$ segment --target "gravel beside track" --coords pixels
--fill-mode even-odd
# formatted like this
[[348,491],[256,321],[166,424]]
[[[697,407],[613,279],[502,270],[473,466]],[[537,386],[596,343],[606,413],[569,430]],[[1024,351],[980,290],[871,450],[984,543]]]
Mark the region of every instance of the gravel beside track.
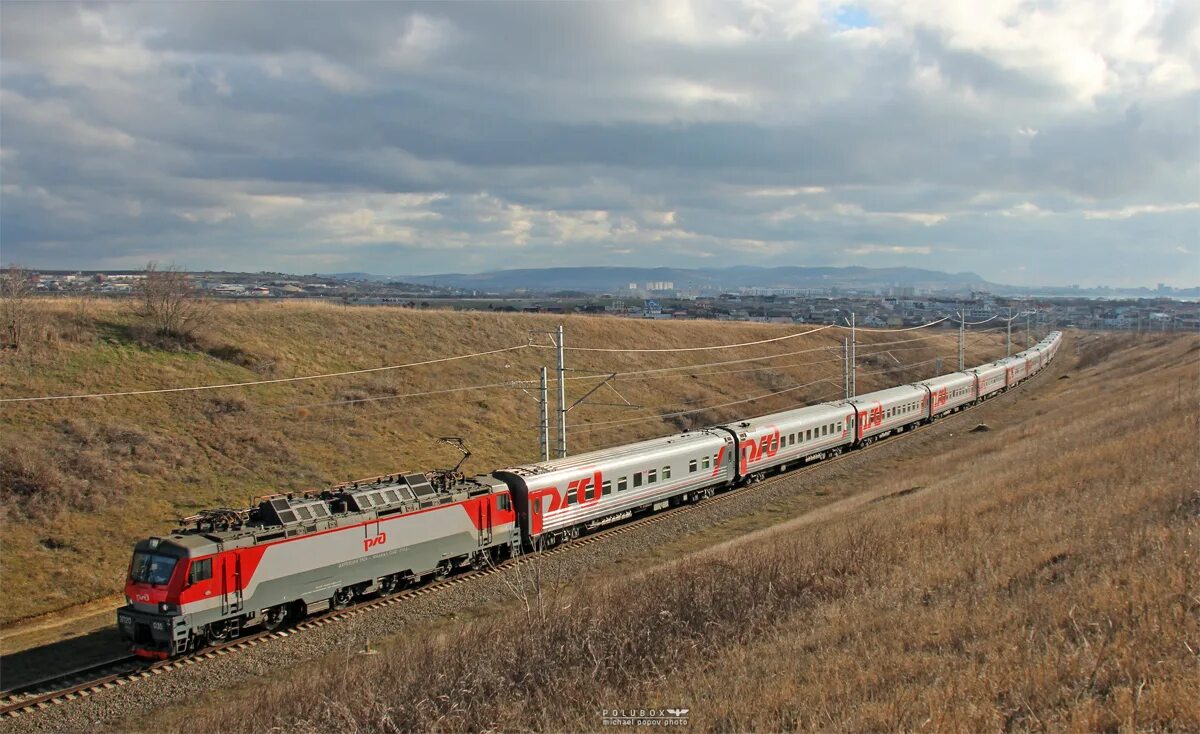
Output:
[[[195,662],[174,671],[93,694],[83,698],[0,722],[0,732],[93,732],[106,727],[137,728],[137,721],[153,722],[154,712],[169,703],[194,698],[213,690],[240,685],[331,654],[351,655],[397,634],[424,629],[428,624],[476,614],[479,606],[508,603],[514,599],[505,577],[511,570],[473,578],[380,608],[367,610],[346,619],[262,641],[252,648]],[[853,482],[854,492],[829,492],[828,503],[869,489],[872,479],[894,473],[903,461],[933,456],[945,440],[968,440],[968,431],[983,420],[1004,427],[1008,415],[1018,419],[1036,414],[1030,400],[1033,393],[1048,388],[1066,368],[1062,356],[1030,382],[968,411],[938,421],[914,434],[903,433],[863,451],[852,452],[835,461],[772,478],[763,483],[685,509],[655,516],[655,521],[587,543],[588,536],[539,559],[543,578],[568,580],[607,569],[617,576],[638,573],[651,563],[629,563],[646,556],[646,549],[677,541],[683,535],[762,510],[778,499],[800,493],[818,493]]]

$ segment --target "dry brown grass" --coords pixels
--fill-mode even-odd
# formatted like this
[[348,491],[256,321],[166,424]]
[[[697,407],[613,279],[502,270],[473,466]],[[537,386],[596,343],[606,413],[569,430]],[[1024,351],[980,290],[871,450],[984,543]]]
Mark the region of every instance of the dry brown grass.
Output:
[[[535,379],[538,365],[553,363],[553,351],[530,349],[479,359],[336,379],[221,391],[82,401],[7,405],[0,409],[0,516],[4,523],[2,623],[119,592],[132,541],[170,528],[172,519],[207,506],[244,505],[253,494],[308,489],[364,476],[449,465],[458,458],[434,440],[437,435],[466,435],[474,454],[466,468],[475,472],[536,458],[535,403],[520,390],[504,389],[396,399],[389,396],[483,383]],[[0,354],[0,397],[81,393],[246,381],[384,366],[521,344],[532,330],[549,330],[564,323],[569,346],[668,347],[732,343],[796,333],[798,327],[709,322],[669,323],[608,318],[413,311],[298,302],[220,304],[205,329],[183,343],[151,339],[130,302],[36,299],[38,338],[18,353]],[[653,418],[639,423],[572,429],[572,453],[662,434],[684,427],[826,399],[839,395],[841,332],[828,332],[760,347],[669,355],[571,353],[570,367],[625,371],[831,348],[763,363],[742,364],[647,379],[620,378],[615,387],[639,409],[586,405],[571,412],[571,424]],[[953,333],[943,332],[934,340],[893,346],[895,358],[912,364],[942,355],[949,370],[955,353]],[[755,403],[667,419],[654,418],[661,413],[732,401],[818,380],[829,381]],[[932,375],[931,366],[859,375],[859,391]],[[995,358],[1002,348],[1002,332],[992,331],[969,346],[971,362]],[[872,344],[916,335],[863,334],[860,352],[868,365]],[[568,395],[576,400],[591,384],[573,380]],[[595,397],[603,403],[621,402],[607,389]],[[329,402],[385,398],[343,406]]]
[[943,453],[914,461],[872,490],[879,499],[858,512],[753,538],[627,579],[580,588],[543,587],[528,611],[393,640],[379,656],[335,658],[235,696],[223,691],[195,706],[170,712],[175,730],[254,731],[595,730],[604,708],[688,707],[693,728],[712,731],[781,730],[1197,730],[1200,638],[1200,469],[1195,448],[1198,425],[1196,338],[1187,336],[1146,345],[1099,341],[1088,347],[1107,352],[1063,380],[1042,383],[1013,404],[1001,426],[948,443]]

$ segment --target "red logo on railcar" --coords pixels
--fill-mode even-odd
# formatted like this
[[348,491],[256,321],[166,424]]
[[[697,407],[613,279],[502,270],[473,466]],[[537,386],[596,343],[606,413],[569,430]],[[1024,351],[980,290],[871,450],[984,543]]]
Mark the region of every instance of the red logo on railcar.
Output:
[[746,473],[750,464],[757,462],[764,457],[773,457],[778,453],[780,442],[780,430],[776,427],[773,432],[762,436],[757,443],[748,441],[742,447],[742,472]]
[[869,411],[860,413],[859,417],[860,421],[860,433],[868,430],[873,427],[883,425],[884,413],[881,403],[876,403]]
[[935,409],[939,408],[948,403],[948,389],[943,387],[933,394],[933,408]]
[[373,547],[386,544],[387,539],[385,531],[372,538],[368,538],[364,539],[364,552],[368,551]]

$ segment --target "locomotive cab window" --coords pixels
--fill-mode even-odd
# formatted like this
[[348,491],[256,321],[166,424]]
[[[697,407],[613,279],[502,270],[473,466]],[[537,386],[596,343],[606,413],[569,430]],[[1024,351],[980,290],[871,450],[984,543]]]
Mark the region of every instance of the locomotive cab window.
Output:
[[508,511],[511,507],[510,499],[509,495],[505,494],[498,495],[497,505],[500,510]]
[[190,567],[189,574],[189,584],[193,584],[210,579],[212,576],[212,559],[208,558],[200,560],[193,561]]
[[173,557],[153,553],[135,552],[130,573],[130,579],[136,583],[146,583],[152,585],[166,585],[169,581],[176,565],[177,559]]

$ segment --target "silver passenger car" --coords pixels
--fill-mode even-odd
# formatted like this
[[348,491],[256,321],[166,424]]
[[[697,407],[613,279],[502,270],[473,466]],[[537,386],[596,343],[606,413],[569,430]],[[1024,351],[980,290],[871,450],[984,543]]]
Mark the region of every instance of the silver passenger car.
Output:
[[635,511],[664,508],[670,503],[698,499],[734,482],[733,438],[724,431],[704,429],[539,463],[512,467],[496,471],[493,476],[504,481],[511,490],[521,524],[521,530],[529,545],[550,544],[577,536],[579,532],[627,517]]
[[821,404],[772,414],[720,426],[737,437],[739,454],[738,477],[759,476],[766,470],[814,461],[838,454],[853,442],[854,408],[846,404]]

